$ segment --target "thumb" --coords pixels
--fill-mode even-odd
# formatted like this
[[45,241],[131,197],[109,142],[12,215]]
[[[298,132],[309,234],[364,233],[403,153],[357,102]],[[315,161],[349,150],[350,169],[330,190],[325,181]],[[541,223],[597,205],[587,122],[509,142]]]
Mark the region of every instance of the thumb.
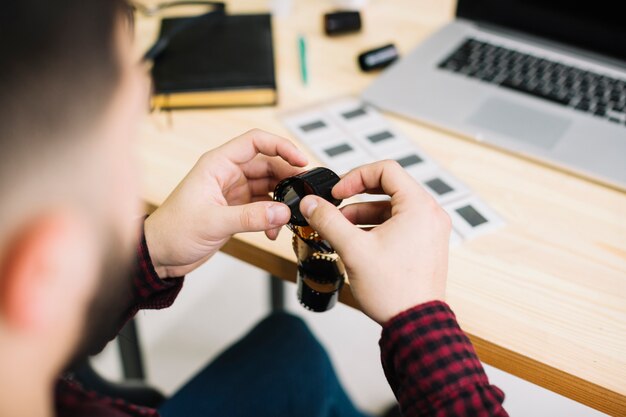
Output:
[[261,201],[242,205],[221,207],[217,214],[219,217],[221,235],[229,236],[237,233],[248,232],[263,231],[276,228],[285,224],[289,221],[291,214],[289,208],[284,204],[276,202]]
[[301,200],[300,207],[301,212],[311,227],[315,230],[339,252],[347,250],[350,244],[354,243],[355,239],[360,239],[358,235],[364,232],[354,225],[331,203],[315,195],[308,195]]

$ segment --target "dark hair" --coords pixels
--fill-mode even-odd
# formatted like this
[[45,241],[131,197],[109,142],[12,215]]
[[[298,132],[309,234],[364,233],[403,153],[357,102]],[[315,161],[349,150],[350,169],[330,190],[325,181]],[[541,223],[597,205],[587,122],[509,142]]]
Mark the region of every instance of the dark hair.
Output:
[[[89,185],[81,171],[92,162],[93,155],[86,154],[87,147],[96,142],[88,139],[110,104],[122,72],[117,32],[122,26],[129,7],[125,0],[20,0],[4,2],[0,16],[0,249],[10,236],[31,217],[60,198],[64,201],[86,201]],[[0,264],[4,256],[0,252]]]
[[29,140],[51,140],[92,124],[106,107],[119,79],[120,72],[115,34],[122,15],[128,13],[129,7],[125,0],[18,0],[4,3],[0,16],[0,153],[6,151],[11,142]]

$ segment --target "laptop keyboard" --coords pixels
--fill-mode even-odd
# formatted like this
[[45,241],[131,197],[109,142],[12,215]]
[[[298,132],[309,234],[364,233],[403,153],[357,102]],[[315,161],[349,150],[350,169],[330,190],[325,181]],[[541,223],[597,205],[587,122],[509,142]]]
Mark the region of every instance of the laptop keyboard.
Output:
[[626,125],[626,81],[614,78],[517,51],[474,39],[469,38],[439,64],[439,68],[447,70],[526,94],[534,96],[603,118],[615,123]]

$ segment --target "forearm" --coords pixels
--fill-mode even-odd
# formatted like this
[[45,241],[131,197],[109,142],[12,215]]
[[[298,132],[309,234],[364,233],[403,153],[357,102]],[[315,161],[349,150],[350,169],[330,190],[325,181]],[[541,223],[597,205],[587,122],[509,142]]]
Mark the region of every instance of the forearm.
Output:
[[137,251],[137,260],[134,271],[133,280],[133,294],[134,298],[133,315],[140,309],[157,309],[169,307],[174,301],[183,285],[184,277],[161,279],[154,266],[147,244],[142,221],[142,231],[140,240]]
[[462,415],[485,416],[508,416],[502,405],[504,394],[500,389],[490,384],[486,375],[470,341],[460,328],[453,313],[445,302],[433,301],[410,309],[395,317],[385,324],[380,342],[384,369],[388,380],[399,402],[404,416],[455,416]]

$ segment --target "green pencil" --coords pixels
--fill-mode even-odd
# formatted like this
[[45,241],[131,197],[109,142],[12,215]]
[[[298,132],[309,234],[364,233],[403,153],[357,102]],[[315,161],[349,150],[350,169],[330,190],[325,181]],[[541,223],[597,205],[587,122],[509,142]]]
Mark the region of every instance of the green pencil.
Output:
[[303,35],[298,35],[298,42],[299,56],[300,66],[301,78],[304,85],[308,85],[308,76],[307,61],[306,40]]

